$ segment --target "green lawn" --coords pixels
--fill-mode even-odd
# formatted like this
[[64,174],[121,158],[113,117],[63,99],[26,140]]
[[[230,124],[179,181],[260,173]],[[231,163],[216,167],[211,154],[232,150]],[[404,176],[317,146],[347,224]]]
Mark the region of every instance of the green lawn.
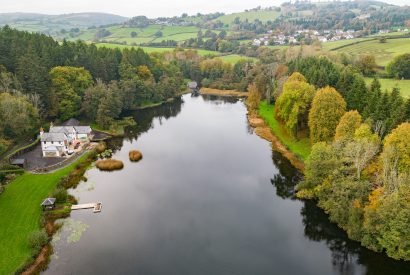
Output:
[[[408,98],[410,98],[410,80],[405,80],[389,79],[385,79],[381,78],[379,80],[381,84],[382,91],[385,91],[386,89],[390,92],[394,87],[398,87],[403,97]],[[373,80],[373,78],[365,78],[366,84],[370,85]]]
[[335,41],[331,41],[323,43],[322,44],[322,48],[325,50],[332,50],[339,47],[348,45],[359,42],[365,41],[370,39],[372,38],[355,38],[353,39],[347,39]]
[[386,66],[395,56],[406,53],[410,53],[410,38],[400,38],[398,39],[388,39],[386,43],[380,43],[378,39],[369,41],[364,41],[360,43],[344,47],[336,51],[343,52],[350,55],[354,56],[366,54],[370,54],[374,55],[376,59],[376,63],[381,66]]
[[301,138],[298,140],[289,135],[285,128],[280,124],[280,122],[275,119],[274,114],[274,105],[270,105],[265,101],[261,101],[259,108],[259,114],[268,124],[272,130],[275,135],[281,142],[284,145],[291,151],[301,158],[302,160],[306,160],[309,155],[311,150],[311,146],[310,141],[308,137]]
[[49,196],[56,186],[61,177],[68,175],[75,166],[86,158],[86,154],[74,163],[67,167],[50,174],[35,175],[30,173],[26,173],[18,177],[11,183],[7,187],[4,193],[0,195],[0,238],[1,242],[0,249],[0,275],[6,275],[13,274],[15,270],[22,266],[31,257],[31,249],[28,244],[28,238],[31,233],[39,229],[39,223],[42,211],[40,205],[43,199]]

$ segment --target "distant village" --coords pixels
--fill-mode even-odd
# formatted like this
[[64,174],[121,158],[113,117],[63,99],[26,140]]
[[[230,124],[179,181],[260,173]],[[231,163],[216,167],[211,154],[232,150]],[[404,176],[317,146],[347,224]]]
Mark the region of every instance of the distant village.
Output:
[[[323,43],[334,41],[345,40],[356,38],[362,35],[361,31],[336,29],[337,30],[322,30],[324,31],[304,29],[302,30],[298,30],[290,35],[286,35],[282,32],[275,32],[271,30],[266,34],[260,37],[253,39],[252,45],[257,47],[261,46],[278,45],[298,45],[302,39],[310,39],[313,41],[319,41]],[[378,34],[385,34],[391,32],[391,30],[380,30]],[[397,29],[398,32],[406,32],[410,31],[406,28],[402,29]]]

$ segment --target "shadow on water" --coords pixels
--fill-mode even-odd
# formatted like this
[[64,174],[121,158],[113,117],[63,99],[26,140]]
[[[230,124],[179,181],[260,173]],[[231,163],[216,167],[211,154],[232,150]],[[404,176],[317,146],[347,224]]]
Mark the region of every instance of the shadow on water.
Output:
[[[335,224],[330,222],[328,215],[321,209],[317,206],[315,201],[303,201],[303,206],[301,210],[302,221],[304,226],[304,235],[309,239],[313,241],[325,243],[331,252],[332,260],[332,264],[336,272],[343,274],[357,274],[357,263],[366,267],[366,274],[378,274],[382,275],[389,274],[410,274],[410,267],[409,263],[394,260],[381,253],[377,253],[369,250],[361,246],[358,242],[350,240],[347,236],[346,232],[341,229]],[[295,193],[295,185],[303,178],[301,173],[292,166],[291,163],[278,152],[272,151],[272,159],[275,165],[280,171],[271,181],[276,190],[276,195],[284,199],[297,200]]]

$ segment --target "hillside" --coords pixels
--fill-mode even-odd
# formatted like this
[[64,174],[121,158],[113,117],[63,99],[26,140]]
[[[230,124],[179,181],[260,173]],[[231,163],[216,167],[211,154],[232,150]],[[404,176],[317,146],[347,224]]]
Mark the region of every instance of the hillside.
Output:
[[56,15],[51,15],[31,13],[0,13],[0,26],[7,25],[22,30],[39,32],[55,36],[58,39],[61,34],[61,30],[68,35],[70,35],[70,30],[76,32],[80,31],[71,29],[86,29],[93,26],[109,25],[122,23],[128,19],[128,18],[112,14],[102,13],[79,13]]

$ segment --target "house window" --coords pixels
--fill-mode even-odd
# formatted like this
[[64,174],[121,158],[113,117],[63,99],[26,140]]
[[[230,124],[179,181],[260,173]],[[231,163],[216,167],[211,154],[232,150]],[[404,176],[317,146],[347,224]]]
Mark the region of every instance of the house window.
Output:
[[42,142],[45,144],[46,144],[46,141]]
[[51,141],[51,145],[52,144],[55,142]]

